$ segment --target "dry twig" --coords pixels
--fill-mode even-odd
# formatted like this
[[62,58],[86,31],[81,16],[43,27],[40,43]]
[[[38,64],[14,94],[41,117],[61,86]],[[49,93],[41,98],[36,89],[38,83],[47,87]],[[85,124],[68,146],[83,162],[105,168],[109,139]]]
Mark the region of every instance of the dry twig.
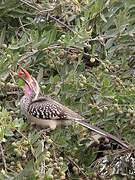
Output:
[[5,157],[3,148],[1,142],[0,144],[0,149],[3,163],[5,170],[6,172],[7,170],[7,166]]

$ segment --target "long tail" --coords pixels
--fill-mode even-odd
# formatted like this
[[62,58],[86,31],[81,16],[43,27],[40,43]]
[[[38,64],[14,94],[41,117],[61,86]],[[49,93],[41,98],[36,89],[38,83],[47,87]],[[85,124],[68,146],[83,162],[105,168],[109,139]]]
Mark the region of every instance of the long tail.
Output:
[[102,130],[99,128],[90,124],[85,122],[82,120],[78,120],[74,119],[75,122],[93,131],[109,139],[113,140],[118,143],[122,146],[126,148],[127,149],[131,148],[121,140],[118,138],[108,133],[103,130]]

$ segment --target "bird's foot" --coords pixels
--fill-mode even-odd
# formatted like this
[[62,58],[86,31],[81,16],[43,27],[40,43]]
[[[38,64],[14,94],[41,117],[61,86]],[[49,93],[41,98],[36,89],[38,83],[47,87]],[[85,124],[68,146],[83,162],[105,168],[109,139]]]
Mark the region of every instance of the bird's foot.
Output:
[[49,128],[44,129],[40,130],[40,133],[44,135],[48,134],[49,132],[50,134],[51,129]]

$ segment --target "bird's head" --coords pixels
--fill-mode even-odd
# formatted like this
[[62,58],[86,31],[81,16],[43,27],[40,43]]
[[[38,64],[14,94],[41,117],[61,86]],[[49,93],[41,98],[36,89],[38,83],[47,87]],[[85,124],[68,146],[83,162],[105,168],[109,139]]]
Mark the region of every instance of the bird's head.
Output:
[[39,95],[40,89],[38,83],[35,78],[30,75],[28,71],[21,67],[20,68],[20,69],[18,73],[18,77],[22,79],[25,83],[24,92],[26,96],[33,96],[37,97]]

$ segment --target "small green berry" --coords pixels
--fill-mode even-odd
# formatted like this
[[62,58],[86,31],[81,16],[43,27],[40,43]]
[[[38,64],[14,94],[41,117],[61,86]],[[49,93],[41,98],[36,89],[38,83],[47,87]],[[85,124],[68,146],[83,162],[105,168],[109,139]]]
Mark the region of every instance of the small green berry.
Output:
[[23,143],[23,145],[28,145],[30,143],[26,140],[24,140]]
[[97,173],[95,171],[93,174],[93,178],[96,177],[97,177]]
[[80,83],[80,87],[83,88],[84,86],[84,84],[82,83]]
[[79,149],[76,147],[75,146],[74,151],[77,151]]
[[48,143],[51,144],[54,142],[50,139],[48,139]]
[[56,163],[54,163],[53,166],[56,167],[59,165]]
[[119,65],[115,65],[115,66],[118,70],[120,67]]
[[7,54],[7,59],[11,59],[11,55],[9,54]]
[[56,42],[61,43],[62,43],[62,41],[60,39]]
[[135,117],[135,113],[133,113],[133,117]]
[[106,67],[104,71],[107,73],[109,72],[109,71]]
[[126,113],[126,117],[130,117],[130,113]]
[[54,174],[54,179],[58,179],[58,175],[56,174]]
[[43,90],[47,88],[46,87],[45,85],[42,85],[42,88]]
[[49,136],[46,136],[45,139],[46,142],[48,142],[49,138]]
[[53,162],[53,159],[51,158],[48,160],[51,162]]
[[63,161],[63,157],[59,157],[59,161]]
[[13,161],[12,160],[10,164],[12,165],[15,165],[15,162]]
[[6,49],[4,48],[7,48],[7,44],[2,44],[1,43],[0,48]]
[[108,60],[106,60],[106,63],[110,64],[112,63]]
[[51,161],[50,160],[48,157],[45,157],[45,160],[47,163]]
[[18,160],[17,165],[17,166],[21,171],[23,169],[20,162]]
[[65,180],[65,176],[62,175],[60,178],[60,180]]
[[135,112],[131,109],[129,109],[128,112],[132,114],[133,113]]
[[14,169],[14,166],[12,165],[11,164],[10,169]]
[[57,170],[60,171],[61,169],[62,168],[58,166],[54,168]]
[[80,161],[76,158],[75,161],[77,163]]
[[26,154],[23,154],[22,157],[22,159],[26,159]]
[[92,57],[90,60],[90,62],[94,63],[95,62],[95,58]]
[[73,166],[73,170],[76,175],[78,174],[78,168],[75,166]]
[[17,147],[17,145],[15,141],[14,143],[13,141],[12,146]]
[[63,162],[59,162],[59,165],[62,166],[63,166]]
[[53,179],[54,177],[54,176],[50,174],[51,175],[48,175],[49,180],[50,179]]
[[112,105],[116,108],[118,108],[120,106],[117,104]]
[[50,151],[45,151],[47,152],[45,153],[50,155],[51,154]]
[[62,37],[60,38],[65,38],[65,34],[64,34],[60,36]]
[[104,142],[107,143],[109,143],[110,142],[108,138],[105,138]]
[[102,113],[103,113],[103,109],[99,108],[99,112]]
[[29,151],[28,147],[24,147],[24,149],[27,153],[28,149]]
[[108,109],[108,107],[104,106],[103,108],[106,112]]

